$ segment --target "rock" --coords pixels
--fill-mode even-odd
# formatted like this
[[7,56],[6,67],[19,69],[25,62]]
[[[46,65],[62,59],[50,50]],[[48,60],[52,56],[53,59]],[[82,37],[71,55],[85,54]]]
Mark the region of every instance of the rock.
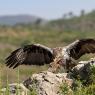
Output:
[[44,72],[42,72],[38,74],[33,74],[32,77],[23,82],[24,86],[31,90],[35,89],[37,94],[38,95],[60,95],[59,92],[60,85],[63,83],[67,83],[68,87],[71,87],[73,83],[73,80],[68,78],[67,77],[68,74],[67,73],[63,73],[59,74],[61,73],[56,74],[46,71]]
[[79,79],[85,81],[85,84],[89,84],[90,83],[91,85],[91,79],[90,79],[92,74],[92,70],[91,67],[94,66],[95,66],[95,60],[92,60],[92,59],[88,61],[80,61],[78,65],[73,68],[70,73],[69,72],[70,78],[74,79],[72,78]]
[[14,84],[10,84],[6,87],[1,89],[1,94],[0,95],[28,95],[29,90],[21,83],[20,84],[16,83],[12,83]]
[[[60,86],[64,83],[65,85],[65,82],[70,90],[69,90],[71,93],[71,87],[73,83],[73,80],[68,78],[67,76],[69,75],[66,73],[61,73],[55,74],[47,71],[43,71],[45,72],[42,72],[38,74],[33,74],[30,78],[26,79],[23,83],[18,84],[18,83],[9,84],[8,86],[8,93],[10,93],[9,95],[61,95],[60,92]],[[2,94],[0,95],[6,95],[7,89],[7,88],[3,88],[2,90],[1,88],[1,92]],[[34,93],[36,94],[27,94],[30,92]],[[18,94],[17,93],[18,91]]]

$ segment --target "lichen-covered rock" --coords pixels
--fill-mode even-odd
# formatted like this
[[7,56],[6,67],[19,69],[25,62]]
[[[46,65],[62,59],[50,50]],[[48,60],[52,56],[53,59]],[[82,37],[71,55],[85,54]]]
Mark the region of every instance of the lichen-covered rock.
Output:
[[35,89],[37,94],[38,95],[60,95],[59,92],[60,85],[63,83],[67,83],[68,87],[72,86],[73,82],[73,80],[68,78],[67,77],[68,74],[67,73],[63,73],[59,74],[61,73],[56,74],[49,72],[45,71],[47,72],[42,72],[38,74],[33,74],[32,77],[23,82],[23,83],[27,88],[31,90]]
[[0,95],[28,95],[29,90],[21,83],[20,84],[16,83],[12,83],[14,84],[10,84],[6,87],[1,89],[1,94]]
[[95,60],[92,60],[92,59],[88,61],[82,61],[78,62],[81,64],[79,64],[72,69],[70,73],[69,72],[70,78],[74,79],[72,78],[83,80],[85,84],[91,84],[93,82],[91,78],[93,73],[92,69],[93,67],[94,65],[95,67]]
[[[60,86],[64,83],[66,83],[66,85],[67,83],[69,90],[73,83],[73,80],[68,78],[67,76],[69,75],[66,73],[61,73],[55,74],[47,71],[43,71],[45,72],[42,72],[38,74],[33,74],[30,78],[26,79],[23,83],[18,84],[18,83],[9,84],[8,87],[1,89],[1,93],[3,93],[0,95],[7,95],[9,92],[9,95],[61,95],[60,92]],[[28,93],[33,93],[31,94],[30,94]],[[34,93],[36,94],[32,94]],[[71,90],[70,91],[71,93]]]

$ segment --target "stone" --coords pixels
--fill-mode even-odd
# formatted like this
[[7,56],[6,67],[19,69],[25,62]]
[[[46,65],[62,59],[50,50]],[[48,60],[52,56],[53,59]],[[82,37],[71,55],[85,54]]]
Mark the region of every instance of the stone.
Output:
[[86,85],[87,84],[91,84],[93,81],[91,79],[92,71],[91,67],[94,66],[95,66],[95,60],[91,59],[87,61],[80,61],[79,64],[72,69],[70,73],[69,71],[70,78],[74,79],[72,78],[77,79],[79,79],[84,81]]
[[16,83],[11,83],[13,84],[10,84],[6,87],[1,89],[1,94],[0,95],[8,95],[6,94],[11,95],[28,95],[29,90],[21,83],[20,84]]
[[24,86],[31,90],[32,88],[36,88],[35,89],[37,93],[37,95],[60,95],[59,90],[61,89],[59,89],[61,84],[63,83],[67,83],[68,87],[71,87],[73,83],[73,80],[68,78],[67,77],[68,74],[66,73],[61,73],[55,74],[47,71],[43,71],[45,72],[42,72],[38,74],[33,74],[32,77],[23,82]]

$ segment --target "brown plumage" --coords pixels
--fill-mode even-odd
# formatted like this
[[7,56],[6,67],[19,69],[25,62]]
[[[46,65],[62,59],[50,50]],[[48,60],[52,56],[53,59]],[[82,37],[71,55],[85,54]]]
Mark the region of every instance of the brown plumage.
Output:
[[6,59],[6,65],[10,67],[9,68],[11,67],[16,68],[18,66],[23,64],[28,65],[44,65],[45,63],[48,64],[52,61],[53,61],[53,58],[52,49],[46,47],[42,45],[37,44],[33,44],[31,45],[27,45],[12,52]]
[[67,69],[71,69],[74,66],[78,64],[79,63],[75,61],[80,58],[83,55],[87,53],[95,53],[95,40],[93,39],[80,39],[82,40],[77,40],[69,45],[64,47],[49,48],[43,45],[37,44],[35,44],[27,45],[21,48],[19,48],[11,53],[6,59],[6,65],[9,67],[17,68],[16,67],[23,64],[28,65],[39,65],[50,64],[50,68],[52,68],[52,72],[54,69],[54,71],[61,66],[62,66]]

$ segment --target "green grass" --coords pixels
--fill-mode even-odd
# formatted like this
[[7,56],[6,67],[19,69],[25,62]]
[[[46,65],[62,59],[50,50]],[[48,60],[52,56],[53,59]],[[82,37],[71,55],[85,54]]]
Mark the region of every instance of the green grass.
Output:
[[[39,43],[45,45],[49,47],[55,47],[68,45],[70,43],[76,40],[76,39],[85,38],[94,38],[95,34],[95,32],[87,32],[83,33],[85,32],[70,31],[66,31],[66,33],[63,29],[63,31],[59,31],[51,29],[38,29],[40,30],[36,29],[30,29],[27,27],[20,28],[20,31],[18,27],[17,30],[15,26],[15,28],[13,27],[8,27],[5,29],[2,28],[0,32],[0,63],[3,64],[4,64],[2,70],[3,74],[2,75],[2,79],[6,78],[4,71],[6,71],[6,68],[10,73],[11,71],[7,68],[6,67],[4,63],[4,60],[10,53],[11,52],[17,48],[23,45],[28,44],[35,43]],[[27,76],[29,75],[29,76],[34,73],[37,72],[42,71],[40,70],[45,70],[48,68],[46,67],[45,67],[46,69],[45,69],[41,67],[28,66],[24,66],[24,70],[22,65],[20,69],[21,75],[21,80],[26,78],[23,78]],[[9,80],[13,79],[15,82],[15,78],[13,78],[18,75],[14,72],[16,72],[16,68],[15,70],[10,69],[12,70],[14,74],[10,75],[9,73],[9,78],[12,78],[8,80],[11,82],[13,82]],[[88,59],[94,55],[88,55],[83,57],[82,56],[82,60],[84,60]],[[15,76],[14,75],[15,73]]]
[[[95,84],[92,84],[88,86],[83,86],[81,82],[79,81],[77,81],[77,87],[74,89],[71,88],[69,87],[68,86],[66,83],[61,84],[60,89],[60,94],[63,95],[95,95]],[[71,92],[70,88],[71,89],[73,90]]]
[[[77,78],[74,78],[74,85],[72,87],[70,87],[66,83],[62,83],[60,87],[60,94],[62,94],[62,95],[95,95],[95,66],[91,66],[90,70],[91,69],[91,75],[89,75],[89,80],[87,81],[86,85],[84,83],[85,80],[80,80],[80,78],[78,79]],[[72,89],[72,92],[69,89]],[[88,82],[88,81],[91,81],[91,82]],[[79,77],[81,77],[79,76]],[[70,93],[70,94],[69,94]]]
[[[28,44],[35,43],[39,43],[45,45],[49,47],[55,47],[68,45],[70,43],[76,40],[76,39],[87,38],[95,38],[95,32],[92,31],[88,32],[71,31],[66,31],[62,30],[60,31],[56,29],[47,28],[41,29],[43,28],[37,29],[33,28],[26,26],[28,27],[19,27],[21,28],[15,27],[6,27],[0,28],[0,64],[1,70],[0,68],[0,73],[2,72],[2,74],[0,74],[0,88],[3,86],[7,85],[7,78],[6,71],[8,75],[8,83],[18,82],[16,81],[20,82],[24,81],[26,78],[30,77],[33,73],[37,73],[44,70],[47,70],[48,66],[47,65],[39,67],[35,66],[20,66],[19,69],[19,73],[17,73],[18,71],[18,69],[10,69],[6,67],[4,63],[5,63],[5,59],[10,53],[11,52],[17,48],[23,45]],[[86,60],[89,59],[89,58],[95,56],[93,55],[86,55],[81,58],[82,60]],[[19,76],[20,73],[20,78]]]

